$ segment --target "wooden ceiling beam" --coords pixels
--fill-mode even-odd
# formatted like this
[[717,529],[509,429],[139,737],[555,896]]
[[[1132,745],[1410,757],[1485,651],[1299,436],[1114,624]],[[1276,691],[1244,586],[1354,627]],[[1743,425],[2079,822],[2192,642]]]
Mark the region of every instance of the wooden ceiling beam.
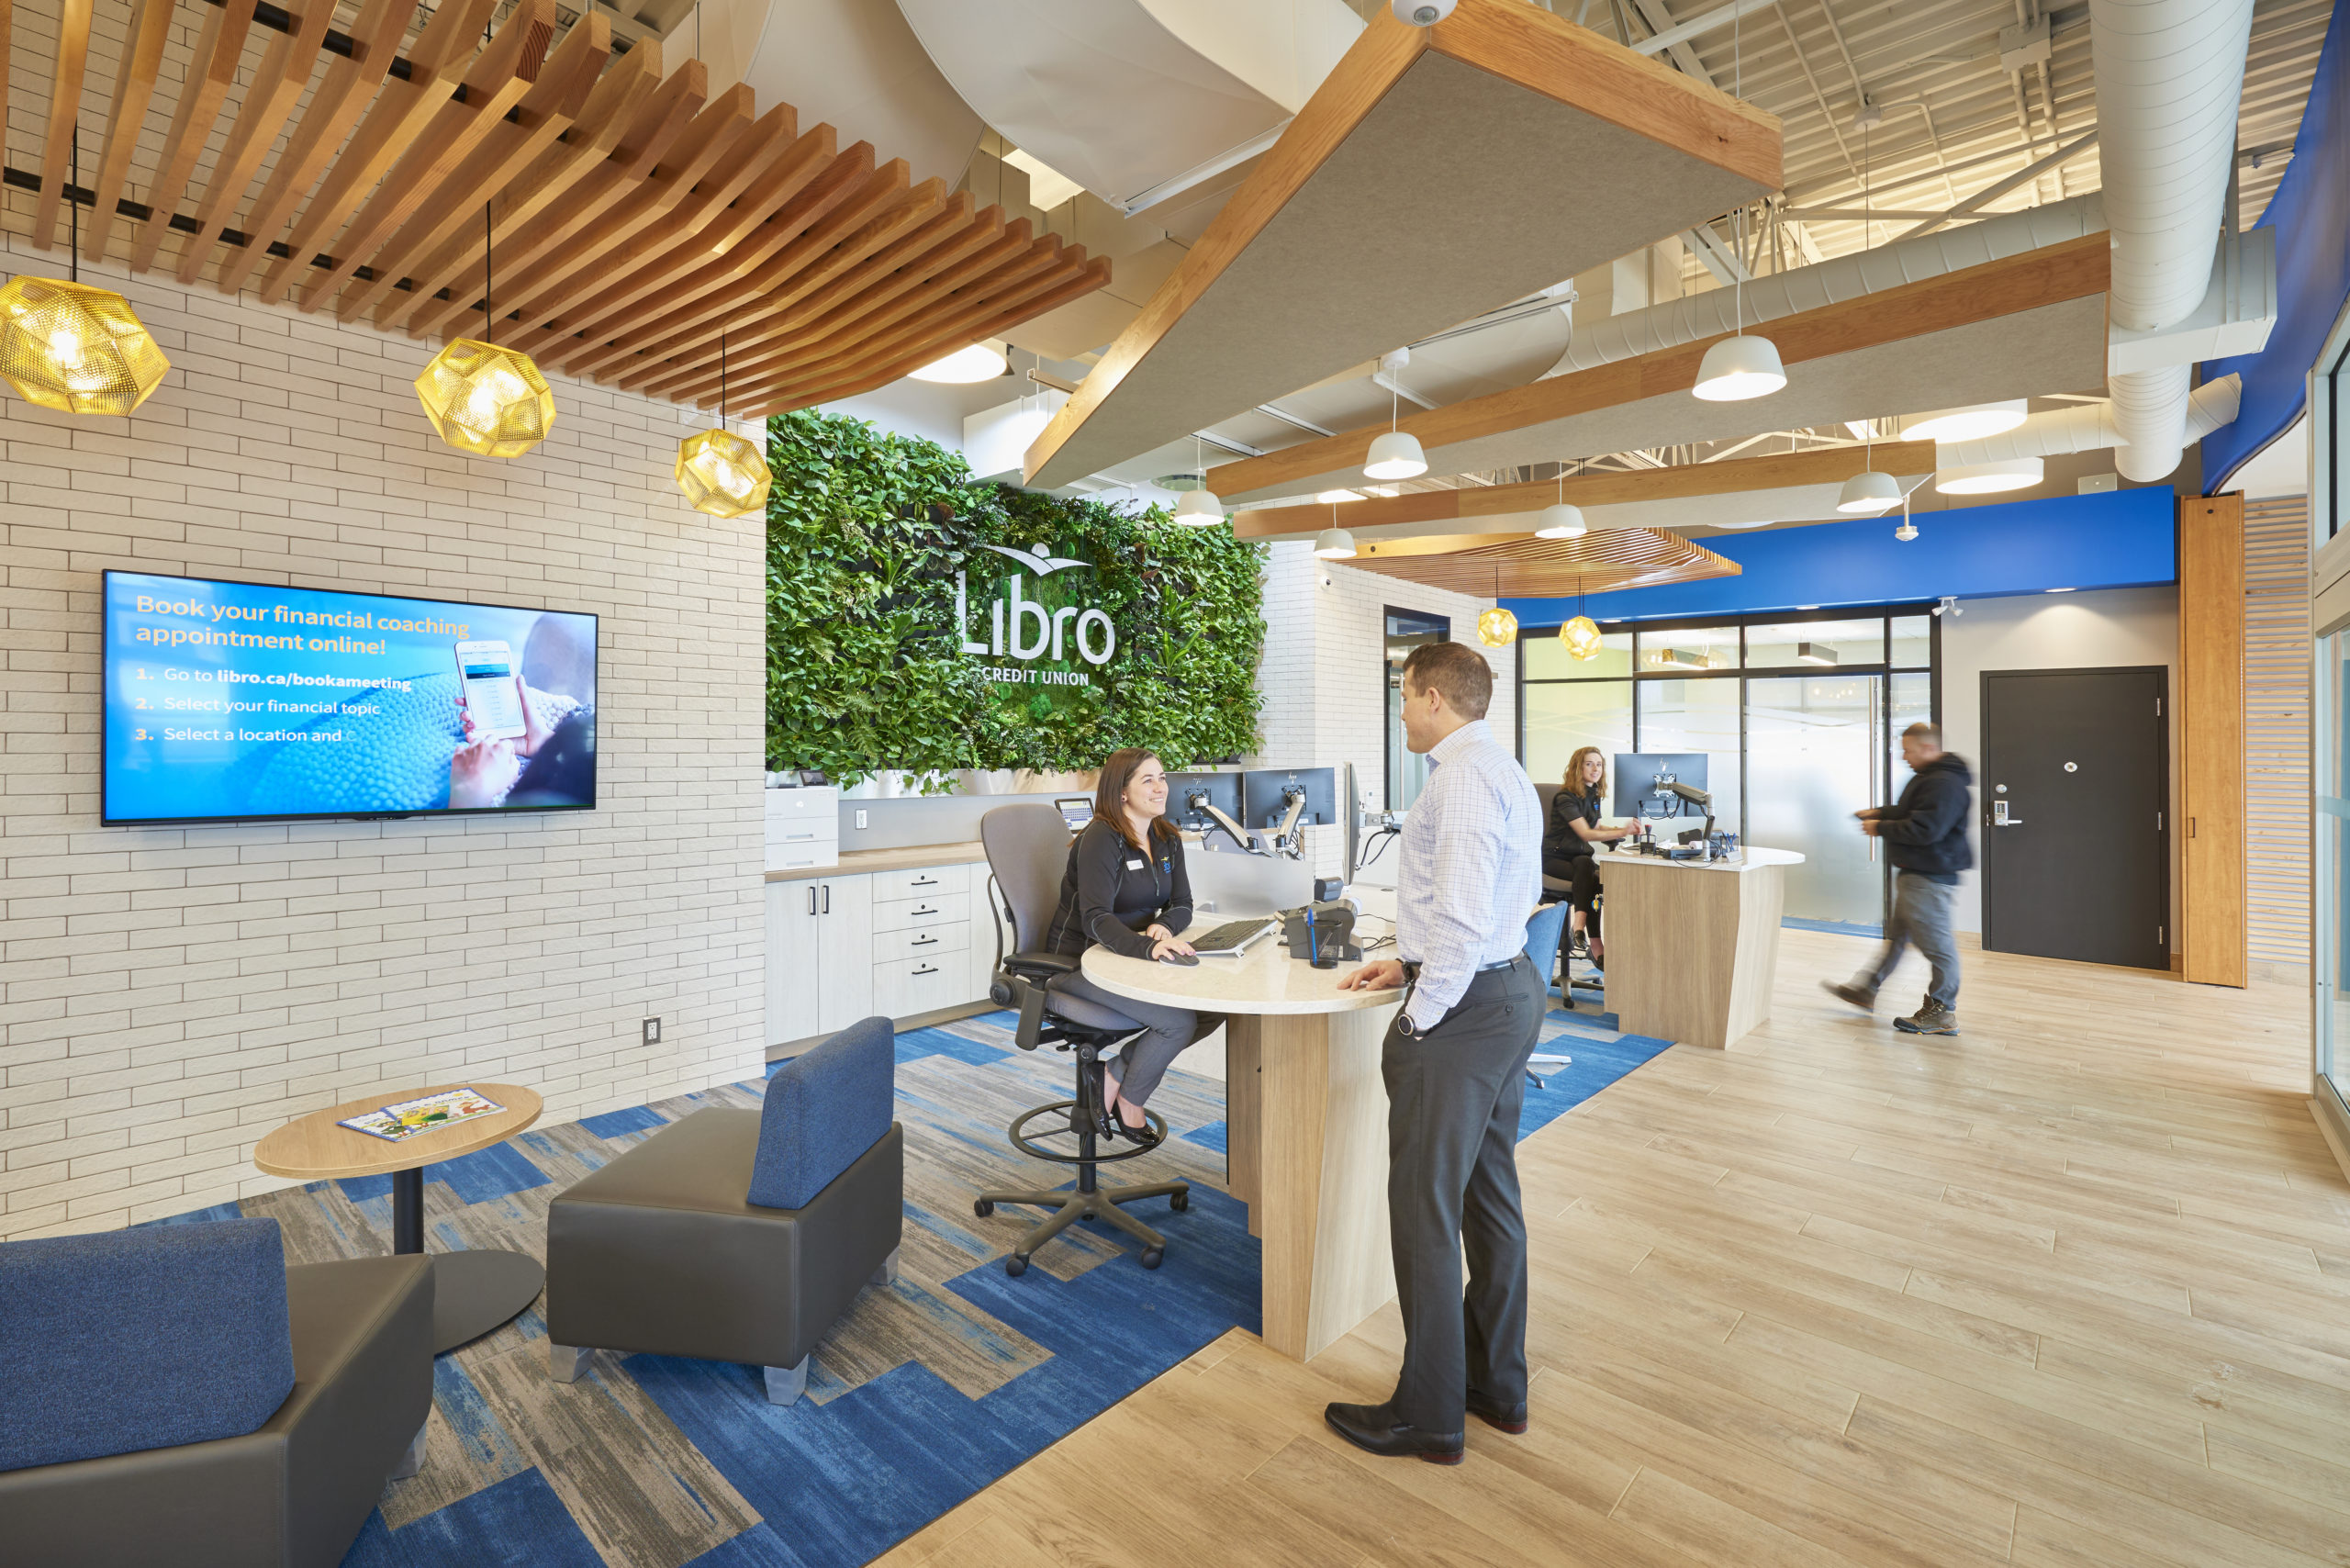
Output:
[[[429,199],[450,185],[458,167],[532,92],[542,75],[553,33],[554,0],[520,0],[464,76],[463,99],[449,97],[332,241],[332,265],[311,273],[296,292],[296,306],[307,314],[320,310],[376,248]],[[565,83],[548,95],[559,98],[571,84]]]
[[722,276],[723,263],[712,263],[712,256],[725,257],[772,217],[793,203],[837,159],[836,130],[822,123],[798,138],[729,208],[704,228],[618,278],[610,277],[576,312],[532,329],[517,340],[518,346],[548,344],[573,338],[597,342],[610,334],[606,326],[632,319],[635,312],[658,297],[688,297],[696,291],[688,279],[714,266]]
[[[658,86],[660,76],[657,47],[643,44],[611,64],[598,81],[572,127],[493,200],[493,222],[500,233],[512,233],[608,158],[645,95]],[[345,301],[360,297],[375,304],[374,326],[386,330],[419,300],[438,295],[460,267],[476,263],[483,254],[486,235],[461,222],[420,262],[409,263],[411,291],[397,291],[398,278],[382,274],[345,292]]]
[[216,160],[196,214],[196,232],[183,238],[176,278],[183,284],[194,283],[249,187],[263,156],[271,150],[293,113],[316,68],[324,37],[335,11],[334,0],[310,0],[292,29],[273,36],[231,120],[228,140]]
[[[1762,325],[1789,367],[2103,294],[2109,275],[2109,239],[2100,232],[1771,320]],[[1448,466],[1447,449],[1647,399],[1691,392],[1707,350],[1725,333],[1628,359],[1530,383],[1404,417],[1399,427],[1419,438],[1435,473],[1474,471],[1476,463]],[[1384,421],[1216,467],[1218,492],[1227,500],[1296,494],[1329,483],[1352,484],[1374,438],[1390,427]],[[1772,401],[1717,404],[1726,435],[1774,428]]]
[[205,147],[228,89],[234,80],[252,23],[251,10],[241,6],[207,7],[147,197],[151,215],[136,232],[130,263],[132,271],[143,273],[151,267],[196,162]]
[[755,184],[772,173],[778,164],[804,167],[812,177],[812,148],[804,147],[797,134],[797,116],[789,105],[780,105],[755,121],[713,166],[711,174],[684,192],[673,206],[616,244],[534,271],[517,291],[516,312],[526,322],[547,322],[586,301],[600,302],[610,284],[685,243],[707,256],[712,243],[699,237]]
[[[908,194],[907,197],[844,239],[783,286],[758,301],[757,328],[763,334],[789,317],[792,304],[822,285],[919,230],[944,211],[944,182],[934,178]],[[713,368],[705,358],[693,370],[715,382]],[[688,346],[699,347],[709,342],[706,331]],[[729,321],[718,323],[722,338],[733,329]]]
[[593,375],[599,367],[626,360],[640,345],[675,329],[687,310],[707,300],[722,306],[756,294],[752,279],[771,259],[846,203],[866,201],[877,187],[886,194],[896,186],[885,171],[876,172],[871,144],[859,142],[836,154],[801,190],[723,255],[707,262],[669,288],[595,322],[593,332],[576,331],[564,341],[546,343],[551,361],[576,375]]
[[334,305],[339,319],[354,320],[419,252],[443,241],[461,227],[474,228],[490,206],[489,196],[550,147],[575,124],[610,58],[611,41],[608,19],[591,12],[568,31],[511,116],[499,118],[450,176],[423,183],[417,207],[365,261],[375,277],[346,287]]
[[391,71],[414,7],[411,0],[370,0],[356,21],[351,55],[335,57],[249,211],[244,226],[247,244],[230,249],[220,257],[214,286],[223,294],[234,295],[266,255],[268,243],[284,231],[298,203],[314,187]]
[[637,353],[639,344],[666,333],[666,341],[714,342],[723,327],[849,233],[908,199],[909,166],[901,159],[868,172],[845,192],[836,192],[820,218],[800,226],[792,239],[776,248],[752,274],[681,302],[646,329],[623,334],[606,345],[580,344],[580,353],[563,354],[558,359],[576,374],[592,375],[599,380],[612,380],[611,367],[627,363]]
[[[791,348],[778,347],[771,340],[784,329],[764,324],[750,333],[748,346],[735,355],[749,373],[759,374],[821,363],[839,351],[844,342],[859,342],[869,336],[869,330],[852,329]],[[677,342],[658,356],[663,363],[655,365],[648,356],[648,368],[621,380],[620,385],[665,396],[691,380],[698,372],[694,364],[678,362],[703,340],[691,336]],[[1032,244],[1028,252],[1013,257],[994,273],[977,279],[961,299],[976,297],[989,287],[1013,282],[1052,265],[1059,252],[1058,236],[1049,236],[1047,244]],[[911,310],[885,327],[915,319]]]
[[407,57],[411,72],[405,77],[394,75],[383,83],[358,127],[297,220],[287,241],[289,254],[273,261],[256,288],[263,301],[275,302],[310,264],[328,238],[340,231],[458,87],[495,0],[448,0],[434,12]]
[[[91,187],[95,197],[82,239],[82,259],[92,263],[102,263],[126,187],[130,164],[159,77],[163,50],[170,34],[176,0],[136,0],[128,35],[120,54],[97,171]],[[6,59],[6,37],[0,37],[0,59]],[[0,11],[5,11],[8,0],[0,0]]]
[[1002,335],[1020,323],[1105,287],[1113,273],[1109,258],[1096,258],[1075,277],[1043,294],[1008,302],[994,314],[923,341],[894,358],[834,376],[819,386],[802,384],[778,393],[752,412],[761,418],[860,394],[896,380],[938,356],[940,350],[958,338],[965,342]]
[[[688,61],[673,73],[672,82],[683,77],[685,90],[672,106],[693,110],[657,157],[638,157],[633,172],[623,168],[618,156],[607,162],[602,179],[582,182],[570,197],[552,205],[489,259],[516,278],[546,263],[558,252],[589,251],[625,237],[683,195],[754,122],[755,96],[741,84],[712,99],[707,94],[707,69],[700,61]],[[448,322],[470,310],[488,277],[485,266],[467,267],[446,301],[421,301],[405,323],[409,336],[420,338],[443,331]]]
[[73,145],[93,18],[93,0],[62,0],[58,21],[58,39],[43,149],[41,187],[36,202],[33,244],[43,251],[53,249],[66,187],[73,176]]
[[[1858,445],[1623,472],[1587,472],[1555,480],[1419,491],[1340,503],[1337,525],[1355,531],[1532,513],[1561,499],[1583,509],[1841,483],[1870,466],[1893,475],[1930,474],[1935,465],[1932,442],[1879,442],[1871,449]],[[1333,509],[1326,502],[1238,512],[1232,522],[1236,537],[1246,539],[1292,537],[1329,526]]]
[[1360,548],[1348,566],[1388,577],[1482,597],[1550,597],[1741,575],[1739,564],[1671,532],[1627,527],[1570,540],[1541,540],[1526,534],[1496,540],[1487,535],[1381,542]]

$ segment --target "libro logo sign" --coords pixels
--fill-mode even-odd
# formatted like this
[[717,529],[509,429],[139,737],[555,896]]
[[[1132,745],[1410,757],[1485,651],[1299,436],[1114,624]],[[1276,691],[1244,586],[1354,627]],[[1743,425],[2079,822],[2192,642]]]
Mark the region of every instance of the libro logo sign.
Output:
[[[1008,576],[985,588],[985,638],[973,635],[973,616],[981,607],[972,602],[968,567],[957,571],[956,591],[957,637],[961,654],[1017,662],[983,670],[984,678],[998,684],[1091,686],[1090,673],[1075,665],[1105,666],[1116,651],[1116,632],[1111,618],[1103,610],[1081,601],[1080,572],[1091,573],[1092,564],[1079,558],[1056,556],[1045,543],[1024,550],[991,544],[979,546],[1015,564]],[[1023,667],[1057,665],[1071,667]]]

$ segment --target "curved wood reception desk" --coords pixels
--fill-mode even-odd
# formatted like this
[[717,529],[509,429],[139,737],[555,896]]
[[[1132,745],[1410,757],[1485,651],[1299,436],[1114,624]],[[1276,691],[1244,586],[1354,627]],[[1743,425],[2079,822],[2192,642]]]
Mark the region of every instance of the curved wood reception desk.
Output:
[[1248,1230],[1262,1239],[1262,1338],[1270,1347],[1303,1361],[1335,1342],[1394,1295],[1386,1201],[1388,1103],[1380,1068],[1381,1041],[1404,991],[1340,991],[1337,982],[1359,964],[1321,970],[1290,957],[1276,932],[1235,958],[1203,958],[1196,967],[1170,966],[1090,948],[1081,958],[1085,975],[1118,996],[1226,1015],[1228,1186],[1249,1208]]
[[1624,1032],[1724,1049],[1769,1019],[1785,894],[1783,868],[1804,861],[1796,852],[1750,847],[1718,862],[1678,861],[1619,851],[1596,856],[1605,895],[1606,998]]

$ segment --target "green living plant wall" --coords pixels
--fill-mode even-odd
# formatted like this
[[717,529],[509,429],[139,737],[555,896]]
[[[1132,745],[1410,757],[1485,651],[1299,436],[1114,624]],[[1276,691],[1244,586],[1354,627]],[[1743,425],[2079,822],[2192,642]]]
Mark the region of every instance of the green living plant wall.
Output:
[[[769,769],[815,769],[845,785],[887,769],[925,774],[968,769],[1089,770],[1118,746],[1146,745],[1173,768],[1235,757],[1256,748],[1264,550],[1219,529],[1178,527],[1163,509],[1136,511],[973,481],[961,455],[927,441],[881,432],[861,420],[802,410],[770,420],[768,451],[775,477],[767,526],[767,754]],[[964,652],[957,597],[958,572],[971,593],[1007,569],[995,545],[1028,551],[1042,543],[1052,556],[1084,559],[1083,601],[1106,612],[1115,632],[1115,653],[1104,666],[1059,660],[1058,667],[1083,670],[1086,684],[1011,687],[987,678],[996,661]],[[987,610],[967,609],[968,624],[985,641]]]

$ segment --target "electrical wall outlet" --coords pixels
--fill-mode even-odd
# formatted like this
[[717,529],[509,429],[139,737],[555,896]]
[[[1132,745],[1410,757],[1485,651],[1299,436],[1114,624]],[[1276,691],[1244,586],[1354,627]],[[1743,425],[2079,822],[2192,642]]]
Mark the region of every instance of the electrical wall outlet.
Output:
[[644,1019],[642,1026],[643,1043],[647,1046],[653,1046],[660,1043],[662,1027],[661,1019],[657,1017]]
[[855,812],[854,827],[858,830],[866,830],[868,826],[868,812],[864,809],[859,809]]

